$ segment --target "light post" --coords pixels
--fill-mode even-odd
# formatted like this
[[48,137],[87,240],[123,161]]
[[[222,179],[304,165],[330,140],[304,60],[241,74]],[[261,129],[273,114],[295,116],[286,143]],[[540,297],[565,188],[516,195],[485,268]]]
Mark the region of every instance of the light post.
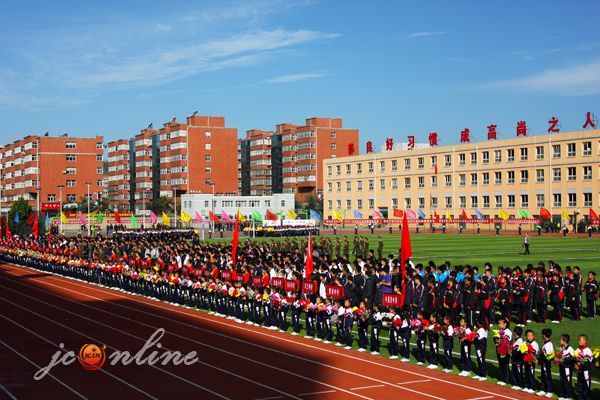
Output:
[[[215,202],[215,185],[213,184],[211,184],[212,190],[211,209],[212,214],[214,214],[215,208],[214,210]],[[212,227],[212,231],[214,235],[215,232],[215,222],[211,217]]]
[[146,223],[145,215],[146,209],[145,205],[146,199],[146,192],[148,188],[142,188],[142,196],[143,214],[143,219],[142,223],[145,229]]
[[90,188],[91,184],[90,182],[86,182],[85,184],[87,188],[87,231],[88,237],[91,236],[91,229],[90,210],[90,199],[91,201]]
[[63,217],[62,219],[63,211],[63,197],[62,197],[64,185],[60,185],[58,186],[59,190],[59,194],[60,210],[60,216],[59,214],[60,220],[60,233],[62,236],[63,232]]
[[174,199],[174,212],[175,228],[177,228],[177,190],[178,186],[177,185],[173,185]]

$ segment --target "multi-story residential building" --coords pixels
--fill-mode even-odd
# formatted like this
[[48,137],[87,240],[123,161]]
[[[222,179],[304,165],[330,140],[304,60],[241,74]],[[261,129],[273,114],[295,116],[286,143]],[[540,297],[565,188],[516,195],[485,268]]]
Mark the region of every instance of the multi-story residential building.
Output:
[[43,210],[55,210],[61,199],[65,204],[77,202],[88,193],[88,183],[90,196],[103,192],[103,136],[80,138],[71,137],[64,135],[59,137],[31,135],[3,147],[0,151],[2,166],[0,187],[1,210],[6,211],[18,198],[25,198],[34,208],[38,207]]
[[134,176],[135,183],[134,188],[134,193],[135,210],[136,214],[140,214],[144,212],[148,214],[152,204],[153,199],[159,194],[160,185],[153,181],[153,176],[155,172],[153,168],[154,163],[153,158],[159,154],[158,150],[159,146],[153,145],[153,141],[158,142],[154,138],[154,134],[159,131],[149,128],[141,130],[139,134],[134,137],[134,149],[135,153]]
[[[322,196],[323,174],[319,167],[324,159],[346,156],[350,153],[358,154],[359,142],[359,130],[344,128],[340,118],[308,118],[303,126],[286,123],[278,124],[272,134],[264,131],[248,131],[255,139],[248,137],[240,140],[240,193],[247,195],[265,193],[293,193],[300,200],[312,195]],[[270,163],[270,184],[266,164]],[[253,139],[256,145],[252,148]]]
[[131,149],[132,142],[126,139],[121,139],[107,143],[108,161],[108,176],[107,180],[108,200],[111,210],[124,211],[129,211],[131,206],[132,188]]
[[441,216],[448,214],[457,219],[464,209],[470,218],[475,216],[477,210],[488,218],[495,218],[502,208],[512,217],[518,217],[520,208],[533,216],[539,215],[540,208],[547,208],[559,222],[564,209],[571,217],[572,224],[578,215],[588,215],[588,208],[600,208],[600,129],[575,132],[518,137],[509,139],[460,144],[411,150],[374,153],[350,157],[327,159],[322,163],[325,172],[324,217],[330,219],[335,210],[351,216],[356,211],[368,219],[377,208],[385,218],[392,218],[392,209],[420,209],[429,219],[436,213]]

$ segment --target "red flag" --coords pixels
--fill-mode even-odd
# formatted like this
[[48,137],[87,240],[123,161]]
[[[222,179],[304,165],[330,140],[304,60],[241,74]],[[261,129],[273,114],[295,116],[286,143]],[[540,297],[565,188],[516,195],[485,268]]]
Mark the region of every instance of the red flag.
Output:
[[119,213],[115,213],[115,219],[116,223],[121,224],[121,218]]
[[7,239],[12,239],[12,233],[10,231],[8,218],[8,214],[7,213],[6,226],[6,232],[5,232]]
[[463,208],[461,215],[465,220],[468,220],[469,218],[464,209]]
[[439,224],[440,220],[439,216],[436,211],[434,211],[434,219],[437,224],[438,222]]
[[393,216],[396,217],[402,218],[404,213],[403,210],[397,209],[394,208],[393,211]]
[[434,169],[434,174],[436,174],[437,176],[438,172],[438,166],[439,165],[435,164]]
[[412,250],[409,230],[407,217],[405,212],[403,219],[402,228],[401,251],[401,265],[402,287],[402,297],[401,306],[403,306],[405,298],[406,290],[406,262],[412,255]]
[[313,268],[312,241],[311,235],[309,235],[309,239],[308,244],[306,257],[305,276],[305,280],[310,280],[310,278],[313,272]]
[[2,238],[2,221],[0,217],[0,238]]
[[548,210],[544,208],[541,208],[540,211],[540,218],[548,220],[552,220],[552,216]]
[[273,213],[268,210],[266,212],[266,218],[270,220],[278,220],[278,219],[277,215]]
[[36,215],[32,224],[32,233],[37,239],[39,235],[39,224],[37,216]]
[[27,223],[28,225],[32,225],[34,221],[35,215],[34,213],[30,213],[29,218],[28,216]]
[[237,257],[237,251],[239,235],[239,209],[237,213],[236,212],[236,217],[234,230],[232,242],[232,265],[234,266],[236,265]]
[[597,220],[599,219],[598,215],[594,212],[594,210],[590,208],[589,210],[589,214],[590,220]]
[[214,222],[216,223],[220,223],[220,220],[218,216],[210,211],[209,212],[209,219]]

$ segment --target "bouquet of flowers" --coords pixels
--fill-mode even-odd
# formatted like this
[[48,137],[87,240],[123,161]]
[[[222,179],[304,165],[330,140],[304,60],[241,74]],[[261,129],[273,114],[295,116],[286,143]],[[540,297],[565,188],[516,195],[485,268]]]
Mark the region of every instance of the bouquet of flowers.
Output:
[[593,355],[594,359],[599,360],[600,360],[600,347],[596,347],[593,351]]
[[421,328],[422,324],[421,320],[419,319],[412,319],[410,322],[410,326],[412,330],[416,330]]
[[581,349],[577,348],[573,353],[573,356],[576,362],[579,363],[585,363],[592,362],[593,358],[593,356],[591,357],[584,355],[584,353]]
[[454,336],[461,338],[462,337],[464,333],[464,329],[460,327],[454,327],[453,333],[454,331]]
[[264,302],[268,302],[270,299],[270,295],[266,293],[265,292],[262,296],[262,301]]
[[447,330],[446,326],[436,323],[437,324],[433,324],[431,328],[435,333],[442,334]]
[[555,357],[556,356],[555,352],[552,352],[544,354],[545,358],[549,361],[552,361]]
[[524,362],[528,364],[531,364],[536,363],[537,360],[535,356],[535,351],[531,345],[531,344],[527,343],[523,343],[523,344],[519,346],[519,351],[524,354]]
[[557,365],[563,364],[565,360],[564,357],[565,359],[564,355],[563,350],[559,350],[561,351],[556,352],[554,357],[553,362]]
[[318,312],[321,313],[325,313],[327,310],[327,305],[324,303],[320,303],[318,306]]
[[245,293],[248,300],[250,300],[254,299],[254,294],[255,296],[254,290],[250,289],[247,289]]
[[316,312],[318,307],[316,303],[309,302],[308,307],[308,311]]
[[467,342],[473,343],[477,336],[477,333],[472,331],[466,334],[463,333],[463,340]]
[[392,326],[395,327],[400,327],[402,324],[402,318],[393,318],[392,321]]

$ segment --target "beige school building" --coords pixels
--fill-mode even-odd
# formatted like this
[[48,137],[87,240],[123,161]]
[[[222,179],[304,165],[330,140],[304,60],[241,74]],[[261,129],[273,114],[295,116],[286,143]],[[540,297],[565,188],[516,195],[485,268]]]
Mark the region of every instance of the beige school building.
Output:
[[[469,218],[476,218],[477,210],[486,218],[496,218],[502,209],[513,219],[520,218],[519,209],[527,211],[532,217],[538,217],[541,207],[549,210],[555,221],[572,224],[589,217],[589,209],[600,212],[600,130],[591,130],[486,141],[400,151],[391,151],[324,160],[324,220],[332,219],[335,211],[340,212],[348,222],[357,218],[373,219],[373,211],[378,210],[384,219],[393,219],[393,209],[421,211],[425,218],[433,218],[436,213],[442,218],[449,213],[455,220],[464,209]],[[517,224],[507,224],[504,229],[516,229]],[[570,216],[570,223],[563,216],[563,210]]]

